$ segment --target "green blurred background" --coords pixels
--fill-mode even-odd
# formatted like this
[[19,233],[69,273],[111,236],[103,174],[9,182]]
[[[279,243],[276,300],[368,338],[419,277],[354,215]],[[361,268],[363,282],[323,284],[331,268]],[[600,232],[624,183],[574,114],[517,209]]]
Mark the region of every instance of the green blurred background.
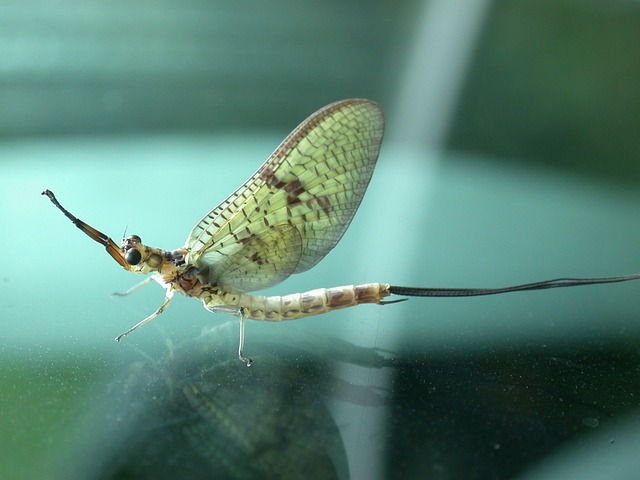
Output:
[[[150,132],[207,132],[254,129],[286,131],[302,114],[341,97],[360,96],[374,98],[392,111],[413,50],[449,47],[412,44],[430,5],[415,1],[394,2],[372,1],[251,4],[247,2],[103,2],[47,1],[15,2],[3,1],[0,83],[0,134],[6,139],[29,136],[132,134]],[[549,165],[634,182],[640,174],[637,159],[640,142],[638,131],[640,14],[635,1],[521,0],[470,3],[468,9],[475,12],[478,31],[470,44],[471,51],[445,144],[455,150]],[[470,33],[453,6],[450,18],[443,14],[441,29],[459,30],[448,41],[465,42]]]
[[[152,246],[178,248],[195,222],[244,181],[301,120],[323,105],[349,96],[375,99],[386,113],[387,132],[377,170],[359,213],[338,247],[315,269],[272,290],[278,295],[325,286],[374,281],[423,286],[499,286],[562,276],[603,276],[638,272],[640,149],[640,4],[636,1],[547,0],[290,2],[158,1],[5,1],[0,5],[0,246],[5,255],[0,304],[0,478],[91,478],[120,478],[163,477],[164,442],[155,454],[138,446],[162,438],[163,426],[181,424],[195,405],[175,402],[175,392],[215,392],[192,379],[210,378],[208,365],[234,359],[235,324],[215,335],[204,358],[188,360],[183,342],[198,337],[203,326],[227,325],[228,318],[208,314],[192,299],[175,299],[168,312],[120,345],[112,338],[158,307],[163,293],[153,287],[128,299],[110,300],[108,293],[136,283],[38,194],[50,187],[71,212],[117,240],[126,227]],[[640,472],[637,458],[640,398],[638,285],[628,284],[480,299],[411,301],[391,307],[365,307],[284,325],[248,324],[248,353],[280,372],[284,382],[319,394],[334,420],[347,463],[328,473],[318,462],[318,478],[624,478],[625,471]],[[118,431],[124,417],[132,430],[146,431],[147,416],[137,414],[147,398],[168,400],[170,406],[149,439]],[[224,385],[260,386],[261,405],[284,397],[263,386],[274,383],[271,376],[248,378],[222,368]],[[146,469],[109,470],[112,459],[126,451],[149,462]],[[323,418],[325,414],[294,403],[281,408]],[[208,438],[223,435],[192,424],[178,435],[196,431]],[[207,453],[186,459],[212,472]],[[138,364],[143,358],[152,363],[162,382]],[[254,424],[236,426],[250,438]],[[79,448],[94,464],[78,461]],[[252,463],[241,455],[229,463]]]

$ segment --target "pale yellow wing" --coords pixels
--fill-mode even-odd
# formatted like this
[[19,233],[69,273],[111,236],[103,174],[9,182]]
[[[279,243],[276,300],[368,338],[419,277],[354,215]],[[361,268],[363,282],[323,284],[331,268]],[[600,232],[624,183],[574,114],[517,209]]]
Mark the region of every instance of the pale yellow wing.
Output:
[[[264,279],[260,281],[245,281],[246,290],[263,288],[277,283],[290,274],[305,271],[322,259],[337,243],[348,226],[361,201],[374,169],[383,135],[383,115],[378,106],[369,100],[351,99],[331,104],[316,112],[299,125],[282,143],[256,173],[230,196],[202,219],[189,234],[185,247],[189,250],[188,261],[202,270],[207,268],[219,271],[215,266],[224,255],[225,264],[231,266],[236,262],[242,263],[246,275]],[[240,254],[242,246],[273,235],[284,225],[294,227],[299,234],[301,248],[279,248],[270,265],[270,273],[266,274],[259,262],[247,263],[245,254]],[[258,252],[263,259],[271,254],[267,252]],[[275,245],[271,238],[267,243]]]
[[218,286],[228,292],[234,291],[239,292],[250,291],[270,287],[280,282],[293,273],[298,264],[302,248],[302,240],[298,231],[295,227],[286,224],[269,228],[259,236],[254,236],[247,242],[243,244],[234,244],[219,250],[211,249],[200,257],[199,264],[204,266],[200,268],[198,274],[201,281]]

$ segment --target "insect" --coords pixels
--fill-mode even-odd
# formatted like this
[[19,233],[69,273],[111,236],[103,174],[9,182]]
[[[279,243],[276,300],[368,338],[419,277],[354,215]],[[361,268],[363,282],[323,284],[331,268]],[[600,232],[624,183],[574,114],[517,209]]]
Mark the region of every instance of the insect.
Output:
[[120,295],[126,295],[155,279],[166,291],[164,302],[150,315],[117,337],[118,341],[163,312],[169,304],[175,292],[201,299],[206,310],[237,316],[240,320],[239,359],[249,366],[252,360],[244,355],[244,319],[271,321],[291,320],[366,303],[385,304],[403,301],[407,298],[383,301],[389,295],[412,296],[473,296],[633,280],[640,278],[640,274],[600,278],[562,278],[501,288],[421,288],[392,286],[386,283],[373,283],[320,289],[282,296],[259,296],[246,293],[276,285],[291,275],[303,272],[314,266],[337,244],[353,218],[372,176],[382,141],[384,125],[383,114],[377,104],[367,99],[348,99],[325,106],[301,123],[280,145],[254,175],[198,222],[188,235],[184,246],[171,251],[144,245],[138,235],[127,236],[118,245],[109,237],[75,217],[61,205],[50,190],[42,192],[83,232],[102,245],[123,268],[135,274],[152,274],[146,280]]

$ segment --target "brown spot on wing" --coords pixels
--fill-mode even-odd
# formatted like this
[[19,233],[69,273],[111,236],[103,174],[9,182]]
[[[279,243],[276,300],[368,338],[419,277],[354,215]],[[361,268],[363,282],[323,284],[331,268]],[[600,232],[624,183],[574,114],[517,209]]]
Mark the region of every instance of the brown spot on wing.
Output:
[[330,202],[326,197],[317,197],[316,200],[321,209],[328,215],[329,215],[330,205],[331,207]]
[[268,260],[261,256],[260,256],[258,252],[255,252],[250,258],[251,261],[259,265],[263,265],[269,262],[268,261]]
[[251,241],[255,238],[256,238],[256,235],[252,233],[248,236],[238,240],[242,245],[245,245]]
[[259,178],[263,180],[268,183],[270,181],[274,174],[274,172],[273,168],[269,165],[264,165],[259,174]]
[[274,188],[282,188],[285,186],[285,182],[284,182],[277,177],[273,168],[269,165],[265,165],[261,171],[259,175],[260,179],[264,180],[267,185]]
[[298,178],[297,178],[284,185],[284,189],[288,194],[287,198],[287,202],[289,205],[293,204],[300,203],[300,199],[299,196],[306,191],[306,190]]

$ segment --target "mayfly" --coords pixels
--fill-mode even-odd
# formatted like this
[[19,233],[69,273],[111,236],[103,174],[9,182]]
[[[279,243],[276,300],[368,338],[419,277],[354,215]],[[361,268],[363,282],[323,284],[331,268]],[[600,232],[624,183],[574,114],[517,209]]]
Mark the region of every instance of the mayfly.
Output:
[[314,266],[337,244],[353,218],[371,178],[377,159],[383,135],[384,121],[382,112],[376,103],[365,99],[348,99],[325,106],[301,123],[280,145],[255,174],[220,204],[204,216],[189,233],[184,246],[168,251],[145,245],[137,234],[128,236],[118,245],[109,237],[80,220],[64,208],[49,189],[43,192],[80,230],[102,245],[121,266],[132,273],[153,275],[121,295],[126,295],[154,279],[167,290],[164,302],[150,315],[116,338],[118,340],[155,318],[167,308],[175,292],[201,299],[206,310],[239,316],[240,324],[239,358],[249,366],[252,361],[243,354],[245,319],[268,321],[291,320],[366,303],[387,304],[404,300],[382,301],[389,296],[473,296],[633,280],[640,279],[640,274],[601,278],[563,278],[499,288],[422,288],[393,286],[387,283],[374,283],[320,289],[282,296],[258,296],[247,293],[276,285],[291,275],[303,272]]

